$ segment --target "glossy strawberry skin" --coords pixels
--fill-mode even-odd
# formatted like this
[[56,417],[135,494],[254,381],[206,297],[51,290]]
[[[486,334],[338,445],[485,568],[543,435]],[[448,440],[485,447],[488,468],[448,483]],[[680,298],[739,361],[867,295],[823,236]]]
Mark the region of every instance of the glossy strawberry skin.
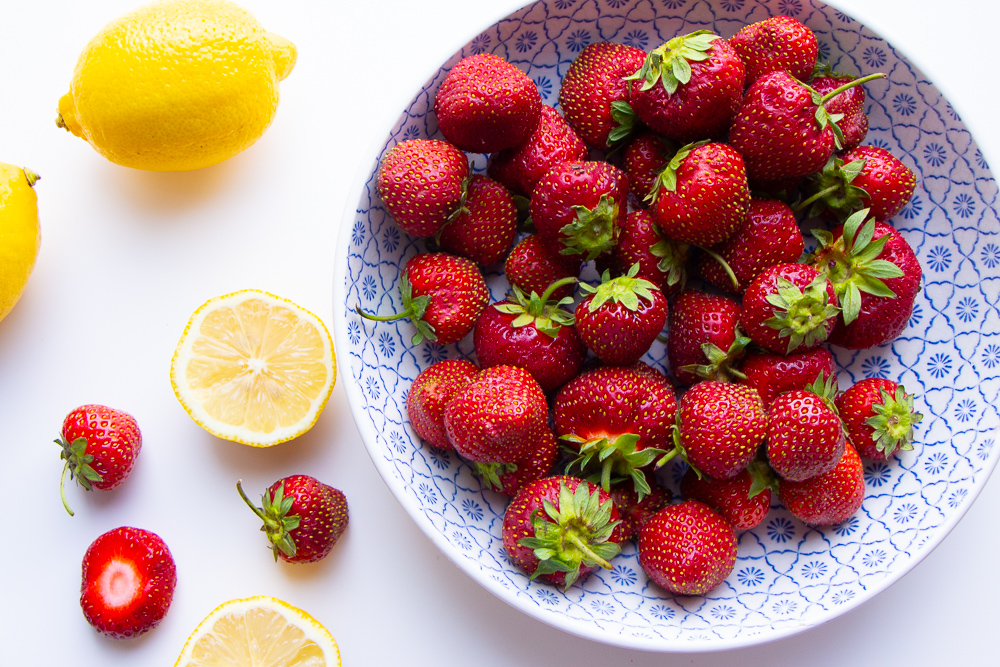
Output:
[[465,257],[480,265],[489,265],[500,261],[505,257],[515,237],[517,226],[517,212],[513,198],[504,186],[490,178],[478,174],[470,177],[467,188],[467,199],[463,211],[457,218],[443,226],[437,238],[438,243],[445,252]]
[[866,161],[861,171],[850,184],[864,189],[868,196],[862,198],[863,205],[870,208],[869,215],[879,221],[885,221],[896,215],[911,198],[916,186],[916,177],[910,169],[888,151],[877,146],[860,146],[842,155],[845,164],[861,159]]
[[674,377],[682,384],[691,385],[703,379],[696,374],[682,367],[690,365],[706,364],[708,360],[702,348],[703,344],[710,343],[727,352],[736,340],[736,328],[739,322],[741,309],[739,304],[731,299],[694,290],[685,290],[675,298],[669,317],[667,349],[669,366]]
[[516,328],[513,324],[518,315],[503,312],[496,307],[512,303],[504,299],[486,308],[476,324],[473,337],[477,357],[483,368],[502,365],[517,366],[528,371],[546,393],[554,391],[578,374],[583,365],[587,349],[574,326],[561,326],[557,335],[553,337],[539,330],[533,322]]
[[416,254],[407,263],[404,272],[412,286],[413,298],[426,295],[431,299],[422,319],[433,327],[437,345],[446,345],[459,341],[472,331],[479,316],[489,302],[489,293],[482,275],[475,263],[469,260],[445,252]]
[[392,148],[383,160],[377,176],[377,188],[382,201],[401,229],[411,236],[419,238],[434,236],[461,204],[462,183],[469,175],[468,158],[463,152],[448,142],[437,140],[415,139],[401,142]]
[[840,523],[854,515],[863,503],[865,490],[863,465],[860,458],[849,441],[845,446],[843,456],[832,470],[801,482],[783,481],[779,484],[779,498],[783,505],[795,516],[807,524],[817,526],[832,525]]
[[747,216],[740,228],[727,240],[710,248],[727,262],[738,280],[738,289],[716,259],[706,254],[702,254],[699,264],[700,273],[713,286],[728,292],[744,291],[764,270],[774,265],[798,261],[804,250],[804,241],[795,215],[787,204],[778,200],[751,198]]
[[746,72],[746,81],[747,87],[762,76],[774,71],[784,70],[800,81],[808,80],[812,75],[819,53],[817,39],[810,29],[794,18],[787,16],[776,16],[743,27],[728,41],[743,62]]
[[647,131],[637,136],[629,143],[624,152],[623,161],[623,168],[629,181],[631,191],[640,202],[645,201],[652,191],[654,183],[662,170],[669,162],[676,149],[673,143],[652,132]]
[[63,442],[71,443],[80,438],[87,440],[86,454],[94,457],[89,465],[101,476],[101,480],[89,480],[91,487],[103,490],[110,490],[118,487],[131,472],[141,448],[142,440],[140,429],[134,417],[122,411],[102,405],[88,404],[77,408],[68,413],[63,422],[61,432]]
[[[664,238],[648,210],[638,209],[629,212],[622,223],[618,242],[611,251],[597,258],[596,263],[599,273],[608,268],[612,276],[625,275],[634,264],[638,263],[640,267],[636,276],[648,280],[658,287],[668,297],[679,290],[684,281],[686,272],[684,267],[688,256],[688,248],[681,243]],[[657,253],[661,247],[668,253],[669,257],[661,257]]]
[[645,524],[639,535],[638,550],[640,566],[654,582],[671,593],[679,595],[703,595],[719,586],[729,575],[735,566],[737,543],[733,529],[725,519],[706,505],[695,500],[687,500],[679,504],[671,505],[661,510]]
[[[770,351],[782,354],[788,354],[789,338],[780,335],[780,330],[765,323],[775,314],[776,308],[766,300],[768,296],[777,293],[778,278],[785,278],[803,291],[820,274],[810,265],[789,263],[773,266],[767,269],[753,281],[744,294],[741,325],[746,335],[759,345]],[[822,328],[827,338],[837,323],[837,318],[831,318],[818,328]],[[832,285],[827,280],[827,303],[836,305],[838,301]],[[796,349],[803,351],[816,347],[822,340],[822,333],[814,346],[804,343]]]
[[[554,282],[567,277],[579,277],[582,264],[580,255],[565,255],[551,251],[536,233],[526,237],[517,244],[505,260],[504,272],[509,283],[529,295],[534,292],[540,295]],[[572,295],[573,285],[567,285],[556,289],[552,298],[560,299]]]
[[745,71],[742,61],[726,40],[720,38],[712,41],[712,48],[707,59],[699,62],[691,62],[691,77],[688,83],[681,85],[672,96],[658,83],[644,92],[638,81],[633,82],[630,93],[630,102],[638,117],[657,133],[682,143],[720,137],[725,134],[739,106],[743,94]]
[[687,469],[680,482],[680,492],[685,499],[696,500],[705,504],[717,512],[737,531],[749,530],[761,524],[769,512],[771,501],[771,491],[767,487],[751,498],[750,493],[753,480],[749,471],[745,470],[729,480],[719,480],[704,476],[699,478],[693,470]]
[[896,382],[881,378],[864,378],[839,395],[835,401],[849,439],[861,457],[872,460],[883,461],[887,459],[885,451],[879,450],[876,443],[875,430],[865,422],[876,414],[872,406],[883,404],[882,391],[887,392],[889,396],[893,396],[899,386]]
[[831,470],[842,458],[846,440],[844,431],[838,415],[813,392],[802,390],[793,390],[777,397],[769,406],[767,446],[768,461],[772,469],[787,481],[803,481]]
[[511,192],[529,198],[539,179],[550,169],[560,163],[586,160],[588,156],[587,146],[553,106],[542,105],[539,123],[533,134],[524,143],[492,154],[488,160],[487,172],[489,176],[506,186]]
[[[864,110],[866,96],[863,86],[858,85],[843,91],[839,93],[824,105],[830,114],[840,114],[844,117],[836,123],[843,134],[842,144],[842,150],[849,151],[858,146],[867,134],[869,127],[869,120]],[[835,76],[820,76],[812,79],[808,84],[816,91],[824,95],[852,81],[853,77]]]
[[143,634],[157,625],[165,616],[169,608],[176,584],[176,568],[170,551],[161,538],[150,531],[126,526],[111,530],[97,538],[86,551],[82,564],[81,607],[87,621],[101,633],[117,638],[130,638]]
[[611,102],[628,101],[628,86],[624,78],[637,71],[642,65],[646,55],[643,50],[622,44],[605,42],[594,42],[585,47],[571,64],[562,81],[559,98],[560,107],[566,115],[567,120],[585,142],[594,147],[604,149],[608,148],[608,136],[618,125],[611,115]]
[[648,351],[665,325],[668,314],[668,301],[661,291],[653,285],[652,300],[639,297],[637,310],[631,310],[623,303],[609,300],[591,312],[590,305],[595,295],[588,296],[577,305],[575,312],[577,330],[587,347],[604,363],[609,365],[626,366],[636,363]]
[[[487,478],[480,476],[484,486],[495,492],[511,497],[515,496],[526,485],[549,476],[559,457],[560,451],[557,439],[553,431],[546,424],[538,427],[529,437],[532,442],[530,454],[524,459],[513,464],[485,464],[489,465],[499,465],[501,469],[498,475],[499,485],[492,484]],[[514,469],[505,469],[510,467]]]
[[444,408],[448,401],[465,387],[481,371],[476,365],[464,359],[448,359],[436,363],[420,372],[411,384],[406,401],[407,414],[411,425],[421,439],[429,444],[440,449],[453,449],[444,428]]
[[729,136],[731,145],[742,154],[751,183],[781,181],[805,176],[821,170],[835,150],[834,132],[831,125],[821,128],[816,118],[817,105],[812,101],[810,91],[784,71],[776,71],[761,77],[750,86],[733,120]]
[[530,435],[547,421],[548,408],[543,391],[528,371],[511,366],[496,366],[482,371],[445,405],[444,424],[448,438],[459,455],[470,461],[485,463],[510,463],[522,460],[529,455],[532,445]]
[[276,481],[265,491],[273,497],[281,486],[285,498],[292,498],[292,506],[286,514],[299,516],[299,525],[289,533],[296,546],[295,555],[288,555],[279,549],[275,549],[278,558],[293,564],[316,562],[326,557],[347,528],[349,517],[347,500],[342,492],[308,475],[297,474]]
[[463,151],[475,153],[491,153],[517,146],[526,141],[537,128],[541,111],[541,99],[535,84],[525,73],[499,56],[483,53],[464,58],[454,65],[436,92],[434,106],[440,131],[452,143]]
[[747,467],[767,434],[767,417],[760,398],[756,391],[749,387],[714,381],[704,381],[695,385],[682,395],[678,410],[679,433],[688,462],[710,478],[732,479]]
[[826,347],[819,347],[812,350],[794,352],[788,355],[770,352],[748,352],[739,368],[746,378],[742,383],[757,389],[766,408],[781,394],[791,391],[804,389],[821,375],[827,378],[836,374],[834,357]]
[[676,190],[660,188],[656,200],[651,209],[654,219],[665,236],[687,243],[708,247],[724,241],[736,233],[746,221],[750,205],[750,197],[743,158],[727,144],[708,143],[694,147],[676,171]]

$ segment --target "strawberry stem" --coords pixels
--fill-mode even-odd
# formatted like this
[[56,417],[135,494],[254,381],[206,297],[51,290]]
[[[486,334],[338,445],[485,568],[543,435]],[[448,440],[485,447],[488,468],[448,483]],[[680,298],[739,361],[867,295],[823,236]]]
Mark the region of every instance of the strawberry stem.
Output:
[[819,191],[806,199],[791,207],[794,214],[797,214],[808,208],[811,204],[820,199],[839,190],[840,186],[838,184],[830,186],[825,189]]
[[820,105],[824,104],[840,93],[857,85],[862,84],[875,79],[887,77],[884,73],[874,73],[851,81],[823,95],[820,101]]
[[65,484],[64,484],[67,472],[70,466],[70,462],[68,459],[62,471],[60,482],[60,493],[63,505],[70,516],[76,516],[69,506],[65,496]]
[[544,305],[549,301],[553,293],[564,285],[573,284],[578,283],[578,278],[574,277],[565,277],[550,284],[539,298],[539,301]]
[[356,312],[364,318],[373,321],[381,321],[379,322],[393,321],[409,317],[412,313],[408,311],[388,316],[379,316],[371,314],[365,311],[357,304],[355,307]]
[[700,248],[719,263],[730,279],[736,291],[740,291],[740,286],[739,281],[729,264],[719,254],[708,248],[702,247]]
[[579,535],[573,530],[566,531],[566,539],[575,546],[585,555],[586,559],[594,562],[604,569],[609,570],[612,568],[610,562],[596,554],[589,546],[585,540],[581,539]]

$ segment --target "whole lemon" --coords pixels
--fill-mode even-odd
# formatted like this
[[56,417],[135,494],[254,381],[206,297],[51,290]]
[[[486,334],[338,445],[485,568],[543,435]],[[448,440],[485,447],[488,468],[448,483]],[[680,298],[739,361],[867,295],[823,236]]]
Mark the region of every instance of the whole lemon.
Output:
[[68,93],[59,100],[57,124],[89,142],[100,154],[115,163],[139,169],[165,171],[197,169],[223,161],[253,144],[271,123],[278,105],[278,82],[290,74],[296,59],[296,47],[289,41],[265,30],[249,12],[226,0],[165,0],[142,7],[109,23],[87,44],[77,63]]
[[0,321],[8,314],[20,297],[34,266],[40,244],[40,231],[38,221],[37,201],[33,186],[38,177],[30,171],[8,164],[0,163]]

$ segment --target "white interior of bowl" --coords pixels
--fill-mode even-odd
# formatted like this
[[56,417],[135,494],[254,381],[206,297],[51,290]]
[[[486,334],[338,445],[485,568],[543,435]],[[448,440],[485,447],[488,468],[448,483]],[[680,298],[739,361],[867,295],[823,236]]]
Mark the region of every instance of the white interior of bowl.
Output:
[[[829,620],[875,595],[909,570],[937,545],[967,510],[996,464],[997,395],[1000,382],[1000,230],[995,209],[997,185],[968,131],[939,91],[887,43],[847,16],[819,2],[804,0],[553,0],[531,4],[478,34],[430,78],[379,144],[369,163],[363,164],[337,246],[334,313],[337,350],[352,411],[370,456],[395,497],[441,550],[480,584],[518,609],[556,627],[606,643],[647,650],[693,651],[735,648],[779,638]],[[793,15],[817,33],[823,58],[845,73],[885,72],[888,78],[866,84],[871,129],[865,143],[888,148],[918,175],[917,191],[905,210],[891,221],[915,249],[924,270],[924,286],[907,330],[892,344],[859,353],[835,349],[842,389],[864,377],[882,376],[901,381],[917,398],[918,409],[925,414],[914,450],[889,463],[865,463],[867,498],[856,516],[838,527],[808,528],[777,505],[761,526],[740,536],[736,569],[723,585],[705,597],[673,597],[646,580],[631,545],[614,562],[612,571],[600,572],[566,592],[530,580],[506,559],[499,530],[507,499],[482,489],[468,466],[452,455],[423,445],[409,427],[404,407],[408,385],[421,370],[441,359],[473,355],[471,338],[443,349],[427,342],[411,347],[412,324],[362,322],[353,306],[384,314],[401,308],[396,282],[407,259],[426,247],[399,230],[380,202],[374,185],[377,161],[401,139],[438,136],[432,96],[451,65],[462,57],[484,51],[502,55],[534,78],[545,103],[556,105],[560,78],[580,50],[591,41],[619,41],[649,50],[677,34],[708,28],[727,38],[745,24],[779,14]],[[497,266],[489,275],[493,299],[502,298],[506,285]],[[663,368],[663,347],[655,347],[646,360]],[[473,156],[476,169],[485,168],[485,156]]]

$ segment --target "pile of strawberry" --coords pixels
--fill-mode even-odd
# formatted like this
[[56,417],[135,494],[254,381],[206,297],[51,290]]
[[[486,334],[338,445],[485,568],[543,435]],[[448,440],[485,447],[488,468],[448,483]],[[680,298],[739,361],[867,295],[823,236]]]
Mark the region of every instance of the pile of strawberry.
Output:
[[[430,251],[410,258],[399,281],[404,312],[372,319],[410,318],[418,329],[412,343],[452,344],[472,332],[478,365],[467,359],[442,360],[418,374],[406,396],[410,424],[427,445],[457,451],[489,489],[512,497],[503,521],[502,540],[512,560],[533,577],[567,587],[617,555],[624,540],[637,539],[640,564],[652,580],[675,594],[704,594],[725,580],[735,565],[738,533],[762,523],[774,493],[791,513],[809,525],[834,525],[856,513],[865,495],[861,457],[883,460],[911,447],[919,416],[904,388],[886,379],[864,379],[840,394],[833,357],[825,343],[858,350],[891,342],[905,328],[920,288],[922,272],[912,249],[888,222],[908,201],[917,183],[912,172],[887,150],[861,144],[868,130],[863,83],[882,76],[851,77],[819,67],[816,36],[797,20],[780,15],[745,27],[728,40],[704,30],[676,37],[649,53],[623,44],[595,43],[582,50],[561,82],[560,111],[542,103],[535,85],[525,73],[493,54],[474,55],[456,63],[438,89],[433,107],[444,140],[403,140],[387,154],[377,174],[380,198],[404,232],[427,241]],[[480,267],[502,262],[512,292],[492,305]],[[673,458],[687,462],[677,503],[655,472]],[[640,361],[659,337],[666,342],[670,376]],[[468,153],[489,153],[486,174],[470,174]],[[598,285],[579,281],[583,267],[592,261],[601,277]],[[818,244],[808,255],[800,224],[807,221]]]

